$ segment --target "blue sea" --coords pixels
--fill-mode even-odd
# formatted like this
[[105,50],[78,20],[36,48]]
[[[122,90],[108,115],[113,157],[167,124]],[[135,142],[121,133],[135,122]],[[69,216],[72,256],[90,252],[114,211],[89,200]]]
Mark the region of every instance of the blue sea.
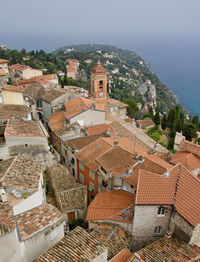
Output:
[[165,37],[164,39],[156,37],[154,38],[144,39],[144,41],[140,38],[141,39],[136,39],[131,43],[127,44],[127,48],[132,50],[143,57],[146,61],[150,62],[152,71],[156,73],[160,80],[170,88],[177,99],[188,111],[192,115],[200,115],[200,38],[190,37],[169,38]]

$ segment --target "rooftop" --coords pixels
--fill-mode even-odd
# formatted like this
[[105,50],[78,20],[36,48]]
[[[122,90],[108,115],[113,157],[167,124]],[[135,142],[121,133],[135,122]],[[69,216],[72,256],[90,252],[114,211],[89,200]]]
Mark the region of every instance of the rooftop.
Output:
[[5,59],[0,59],[0,64],[7,63],[10,61]]
[[0,162],[0,182],[3,177],[5,173],[10,166],[13,161],[13,158],[9,159],[1,161]]
[[24,91],[25,95],[26,95],[34,99],[38,99],[45,93],[45,89],[44,88],[40,83],[36,82],[29,84],[25,89]]
[[8,233],[14,230],[15,229],[15,225],[13,209],[11,207],[8,202],[4,203],[0,202],[0,236]]
[[2,69],[0,69],[0,76],[5,76],[6,74],[4,70]]
[[109,262],[128,262],[131,257],[132,257],[132,253],[127,249],[126,248],[124,249],[118,253],[115,257],[110,260]]
[[66,125],[55,130],[54,133],[58,136],[64,136],[64,135],[69,133],[71,131],[77,129],[81,129],[81,127],[79,123],[78,122],[74,122],[74,123]]
[[13,115],[15,118],[16,119],[20,119],[20,120],[25,116],[26,116],[30,113],[31,109],[28,106],[24,105],[5,104],[0,104],[0,120],[5,120],[12,119]]
[[19,235],[21,240],[25,240],[33,236],[38,233],[43,231],[51,226],[56,222],[63,219],[62,214],[58,209],[51,205],[46,203],[45,203],[40,206],[20,214],[15,217],[17,226],[18,227]]
[[81,150],[89,145],[101,137],[102,137],[106,136],[103,134],[99,134],[95,135],[92,135],[76,138],[69,140],[66,141],[66,144],[70,146],[75,150]]
[[4,86],[3,86],[2,90],[16,92],[23,93],[24,91],[25,90],[21,87],[13,85],[6,85]]
[[64,110],[62,111],[51,114],[49,123],[48,123],[51,130],[52,131],[54,131],[58,129],[63,127],[64,125],[65,119],[66,121],[64,114],[65,111]]
[[120,189],[120,190],[105,191],[98,193],[90,204],[88,208],[88,210],[86,220],[89,221],[110,220],[119,221],[117,222],[126,223],[132,223],[132,217],[135,195],[128,192]]
[[48,91],[46,90],[45,89],[45,93],[41,95],[41,96],[40,98],[45,101],[49,103],[50,103],[56,99],[57,98],[65,94],[65,93],[64,91],[60,91],[52,89]]
[[194,259],[196,258],[196,259],[200,257],[200,248],[194,245],[189,245],[182,241],[175,238],[160,238],[162,239],[158,240],[142,249],[136,252],[135,255],[141,259],[141,261],[150,262],[154,261],[155,262],[162,262],[160,261],[170,262],[174,261],[175,262],[184,262],[199,261]]
[[96,171],[98,167],[98,163],[95,160],[104,153],[112,147],[111,145],[101,138],[99,138],[92,143],[90,144],[86,147],[80,152],[75,154],[75,157],[78,159],[85,165],[89,168],[94,171]]
[[197,168],[200,168],[200,157],[197,156],[192,153],[188,152],[177,151],[173,156],[170,162],[175,165],[179,163],[180,163],[184,166],[189,170],[191,171]]
[[112,125],[104,124],[100,124],[102,125],[98,125],[86,127],[86,132],[90,135],[100,134],[105,132],[109,133],[111,137],[118,137],[117,133],[115,132],[111,126]]
[[96,159],[97,162],[108,172],[112,172],[113,175],[122,176],[124,172],[126,172],[129,167],[132,166],[137,163],[137,160],[134,159],[134,154],[131,153],[127,151],[119,146],[115,146]]
[[199,158],[200,156],[200,145],[195,144],[192,142],[190,142],[186,140],[183,142],[184,143],[180,145],[180,151],[183,151],[192,153],[198,156]]
[[92,66],[91,72],[96,73],[107,73],[107,71],[102,65],[99,60],[97,64],[97,66],[96,64],[93,68]]
[[102,253],[106,248],[100,244],[100,242],[94,237],[88,233],[82,228],[80,227],[76,227],[76,228],[68,233],[67,234],[63,239],[58,242],[51,248],[45,252],[37,259],[36,258],[36,262],[41,262],[54,261],[59,262],[72,261],[85,262],[87,258],[88,259],[93,259],[98,256],[98,252]]
[[14,70],[23,71],[28,69],[32,69],[30,67],[22,64],[15,64],[11,66],[10,65],[9,70]]
[[28,192],[32,193],[38,190],[40,178],[42,170],[42,167],[40,163],[36,162],[29,158],[21,157],[16,157],[11,164],[4,175],[3,182],[3,186],[18,190],[22,192]]
[[180,164],[178,164],[169,170],[162,176],[142,170],[140,170],[137,191],[135,204],[163,204],[174,205],[178,213],[183,217],[193,226],[197,226],[200,222],[200,214],[199,210],[200,202],[199,196],[200,192],[200,180],[186,169],[185,167]]
[[[38,82],[46,80],[47,81],[48,81],[52,80],[57,79],[57,75],[55,74],[51,74],[47,75],[42,75],[34,77],[28,79],[18,80],[16,82],[17,85],[26,85],[30,84],[34,82]],[[36,70],[35,68],[34,70]]]
[[84,98],[79,98],[81,97],[74,99],[65,103],[65,107],[66,111],[64,114],[67,120],[79,114],[84,111],[89,109],[96,110],[104,111],[101,105],[97,105],[95,102],[95,100]]
[[154,126],[156,124],[151,120],[136,120],[137,125],[139,125],[143,126],[147,128],[148,127]]
[[6,126],[5,133],[6,136],[10,136],[27,137],[47,137],[47,133],[43,131],[39,123],[39,122],[33,120],[27,121],[22,121],[15,119],[9,119],[8,122]]
[[[108,248],[108,260],[110,260],[112,258],[122,250],[125,248],[129,248],[130,243],[131,241],[131,237],[127,234],[126,234],[124,230],[122,230],[119,226],[115,225],[107,224],[100,224],[99,226],[94,229],[91,233],[91,235],[95,237],[96,239],[100,241],[101,244]],[[121,259],[120,262],[122,262]]]

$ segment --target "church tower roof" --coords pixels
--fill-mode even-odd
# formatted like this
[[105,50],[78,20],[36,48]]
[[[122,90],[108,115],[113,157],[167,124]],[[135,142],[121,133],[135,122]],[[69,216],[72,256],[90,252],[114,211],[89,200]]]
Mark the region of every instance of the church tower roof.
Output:
[[96,73],[106,73],[107,71],[102,65],[100,62],[100,61],[99,59],[97,65],[94,66],[91,70],[91,72]]

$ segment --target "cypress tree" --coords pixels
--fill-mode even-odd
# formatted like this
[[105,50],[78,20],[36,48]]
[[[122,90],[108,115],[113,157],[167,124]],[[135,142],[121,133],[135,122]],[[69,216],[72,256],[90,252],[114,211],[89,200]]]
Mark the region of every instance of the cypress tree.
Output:
[[162,119],[161,126],[164,131],[167,127],[167,118],[166,114],[164,114]]
[[154,122],[158,127],[160,124],[161,120],[160,119],[160,115],[158,111],[157,111],[154,117]]

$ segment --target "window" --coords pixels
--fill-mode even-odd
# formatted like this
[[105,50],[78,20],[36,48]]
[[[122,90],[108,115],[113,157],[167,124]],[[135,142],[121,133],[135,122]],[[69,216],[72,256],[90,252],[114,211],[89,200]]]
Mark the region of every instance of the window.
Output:
[[113,112],[113,107],[110,107],[110,112]]
[[94,180],[94,173],[91,169],[89,173],[90,178]]
[[75,161],[76,160],[72,157],[71,161],[69,162],[74,165]]
[[79,178],[81,183],[84,183],[84,175],[80,173]]
[[155,226],[154,233],[155,234],[161,234],[161,226],[157,226],[156,228]]
[[90,192],[94,192],[94,184],[90,182],[89,192],[90,190]]
[[103,82],[102,79],[99,83],[99,88],[103,88]]
[[157,213],[157,215],[164,216],[165,214],[165,208],[163,207],[159,207]]
[[79,161],[79,168],[83,171],[84,170],[84,166],[82,162]]

